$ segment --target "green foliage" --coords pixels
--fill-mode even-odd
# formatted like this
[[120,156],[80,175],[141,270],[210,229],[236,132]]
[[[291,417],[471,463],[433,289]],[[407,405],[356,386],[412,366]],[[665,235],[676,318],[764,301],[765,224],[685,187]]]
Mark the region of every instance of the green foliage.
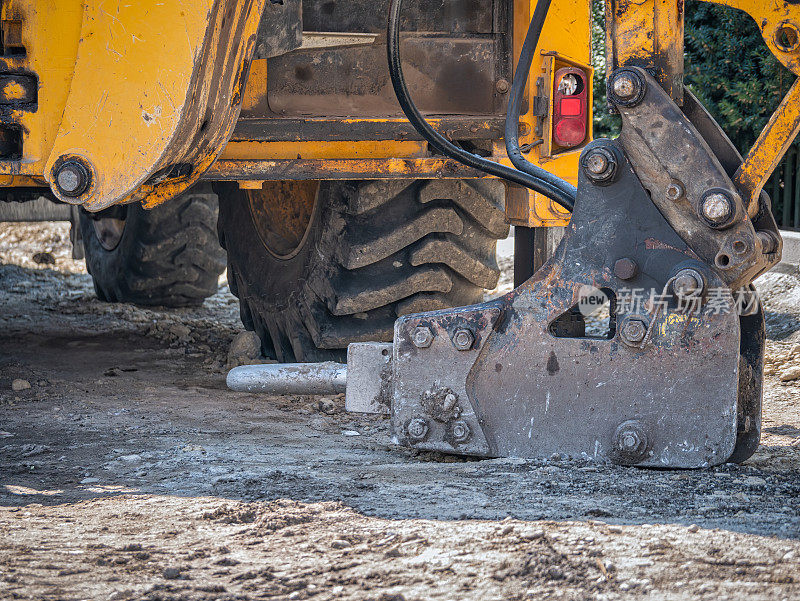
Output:
[[605,0],[592,0],[592,66],[594,70],[593,84],[594,104],[593,125],[595,138],[608,137],[615,137],[620,133],[621,121],[618,115],[610,113],[607,103],[606,88],[605,26]]
[[794,81],[794,76],[775,59],[764,42],[757,25],[749,15],[737,10],[694,0],[686,4],[685,80],[689,88],[707,108],[741,151],[747,152]]

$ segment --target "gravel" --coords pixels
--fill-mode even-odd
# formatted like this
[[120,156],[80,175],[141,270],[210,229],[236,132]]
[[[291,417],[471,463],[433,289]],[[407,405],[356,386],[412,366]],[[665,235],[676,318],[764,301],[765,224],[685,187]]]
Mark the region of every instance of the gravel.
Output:
[[[99,303],[81,263],[70,260],[65,224],[0,224],[0,557],[0,589],[17,599],[432,599],[787,599],[800,597],[800,380],[781,381],[781,374],[800,365],[798,279],[771,273],[758,282],[768,307],[769,332],[762,446],[747,463],[693,471],[641,470],[555,456],[543,462],[510,458],[480,460],[414,451],[394,446],[385,417],[346,414],[341,395],[272,397],[227,391],[224,381],[232,340],[244,345],[236,301],[225,287],[198,309],[165,310]],[[56,264],[36,264],[33,254],[51,252]],[[31,389],[13,391],[15,379],[27,380]]]

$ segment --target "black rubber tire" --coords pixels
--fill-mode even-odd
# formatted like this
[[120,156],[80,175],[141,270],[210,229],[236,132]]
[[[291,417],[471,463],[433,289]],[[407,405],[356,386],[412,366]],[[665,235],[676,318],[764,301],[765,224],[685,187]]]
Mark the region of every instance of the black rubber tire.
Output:
[[140,305],[176,307],[198,305],[217,291],[219,277],[225,267],[225,252],[219,245],[215,230],[218,202],[210,187],[201,185],[150,210],[145,210],[139,205],[127,205],[109,210],[107,214],[124,215],[125,225],[119,243],[110,251],[98,240],[91,213],[81,210],[80,221],[87,269],[92,276],[98,299],[108,302],[128,302]]
[[279,258],[268,250],[257,233],[246,194],[235,185],[219,184],[215,188],[220,197],[219,240],[228,253],[228,277],[231,291],[239,298],[242,322],[260,336],[264,355],[285,362],[344,360],[348,343],[360,341],[392,341],[393,324],[398,315],[481,302],[485,290],[495,288],[500,274],[496,259],[496,242],[509,234],[504,213],[504,184],[495,180],[384,180],[365,182],[321,182],[306,235],[292,257]]

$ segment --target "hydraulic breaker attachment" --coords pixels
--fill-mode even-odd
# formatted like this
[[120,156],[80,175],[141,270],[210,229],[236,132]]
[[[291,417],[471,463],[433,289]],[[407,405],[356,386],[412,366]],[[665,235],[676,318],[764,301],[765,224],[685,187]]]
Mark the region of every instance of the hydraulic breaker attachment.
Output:
[[[753,151],[744,160],[710,116],[682,86],[682,6],[649,0],[634,4],[612,0],[607,3],[609,65],[608,98],[624,123],[618,140],[596,140],[583,150],[571,222],[553,257],[529,279],[502,298],[477,305],[400,317],[395,324],[390,378],[372,375],[382,399],[387,399],[396,441],[415,448],[470,455],[544,458],[557,455],[652,467],[693,468],[747,459],[759,444],[764,333],[764,316],[751,281],[779,261],[782,243],[763,186],[766,169],[796,137],[798,103],[791,92]],[[535,189],[547,186],[568,205],[570,192],[524,161],[514,140],[515,95],[521,88],[550,2],[539,0],[514,78],[506,131],[509,156],[516,167],[535,179],[523,184]],[[424,132],[398,68],[393,68],[393,82],[407,116]],[[794,26],[797,8],[782,4],[784,30]],[[604,299],[607,313],[599,325],[590,308]],[[389,68],[399,63],[391,41],[395,27],[390,16]],[[362,367],[358,361],[348,364],[348,379],[361,376]],[[446,143],[432,138],[444,152],[458,156]]]
[[[583,155],[577,200],[570,226],[554,257],[527,282],[501,299],[475,306],[405,316],[397,320],[392,353],[390,405],[391,421],[398,442],[415,448],[481,456],[549,457],[556,454],[644,466],[690,468],[744,460],[757,448],[759,433],[764,326],[762,313],[753,294],[733,293],[716,266],[700,259],[700,253],[682,239],[662,215],[634,171],[619,140],[592,142]],[[607,332],[601,336],[588,332],[577,306],[599,290],[610,300]],[[597,177],[598,155],[606,158],[609,164],[601,182]],[[744,314],[736,308],[743,300],[752,306]],[[359,363],[351,363],[349,378],[359,371]],[[692,125],[675,123],[676,131]]]
[[[644,69],[625,67],[611,75],[611,98],[624,120],[619,140],[596,140],[583,151],[575,209],[565,236],[552,259],[527,282],[500,299],[474,306],[401,317],[395,324],[389,411],[398,442],[417,448],[482,456],[548,457],[557,454],[646,466],[690,468],[744,460],[755,450],[759,440],[764,317],[749,282],[779,260],[780,238],[765,197],[759,216],[752,220],[731,178],[742,159],[691,97],[686,114]],[[608,315],[602,331],[585,321],[585,304],[597,296],[607,299]],[[351,374],[359,370],[357,363],[348,366]]]
[[[476,305],[401,316],[395,323],[393,344],[365,343],[349,346],[347,372],[347,409],[389,413],[396,442],[413,448],[477,456],[547,458],[556,455],[650,467],[695,468],[748,459],[759,444],[765,331],[763,312],[751,281],[780,261],[782,243],[762,182],[800,130],[800,102],[796,85],[744,160],[721,129],[682,84],[682,3],[608,1],[609,62],[608,99],[624,123],[619,139],[592,141],[580,155],[577,191],[525,159],[517,138],[521,94],[550,2],[538,1],[514,76],[505,131],[509,159],[518,170],[500,169],[456,146],[432,130],[413,103],[403,77],[399,52],[400,0],[391,0],[387,47],[392,82],[403,111],[423,138],[441,153],[546,195],[573,212],[570,223],[552,258],[529,279],[501,298]],[[800,6],[793,2],[724,1],[757,16],[769,46],[793,70],[800,54]]]

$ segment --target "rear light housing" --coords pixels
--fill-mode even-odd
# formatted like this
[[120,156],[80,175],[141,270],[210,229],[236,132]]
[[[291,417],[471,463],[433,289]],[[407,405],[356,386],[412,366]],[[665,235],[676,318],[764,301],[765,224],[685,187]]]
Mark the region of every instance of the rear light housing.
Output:
[[557,70],[554,77],[553,92],[553,106],[552,135],[555,146],[565,149],[573,148],[581,145],[586,141],[588,132],[589,103],[589,89],[587,77],[584,71],[576,67],[564,67]]

